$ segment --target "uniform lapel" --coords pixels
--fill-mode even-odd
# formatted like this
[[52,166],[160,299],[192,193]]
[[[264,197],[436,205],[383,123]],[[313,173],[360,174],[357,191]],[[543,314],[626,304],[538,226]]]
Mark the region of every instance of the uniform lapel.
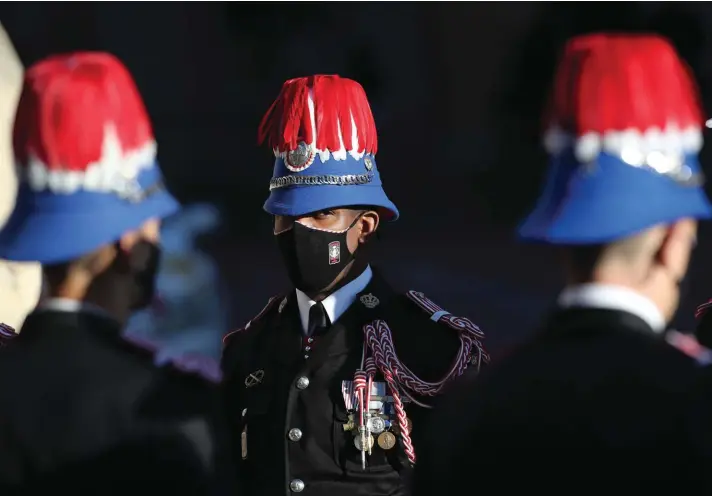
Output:
[[[328,330],[315,338],[310,351],[306,353],[297,300],[295,292],[291,291],[286,298],[286,302],[270,327],[269,335],[260,344],[259,357],[271,357],[278,363],[289,368],[296,367],[304,373],[313,372],[322,366],[331,358],[358,352],[359,358],[363,347],[364,339],[363,326],[381,317],[382,311],[394,293],[374,269],[373,279],[357,297],[354,302]],[[303,358],[308,354],[309,358]]]
[[372,279],[363,291],[359,293],[352,304],[337,321],[329,328],[327,332],[317,338],[313,351],[309,359],[305,361],[304,371],[313,371],[319,368],[331,358],[357,352],[360,358],[364,344],[364,334],[363,329],[364,325],[377,319],[382,315],[381,311],[385,304],[391,297],[393,292],[375,270]]
[[361,346],[363,339],[361,331],[361,322],[362,318],[359,306],[353,303],[337,321],[324,333],[316,338],[313,348],[313,352],[305,364],[307,369],[312,369],[317,368],[328,360],[328,358],[350,353],[353,350]]
[[302,340],[303,336],[300,319],[298,305],[295,292],[291,291],[286,297],[286,303],[281,303],[275,320],[275,324],[271,330],[269,339],[265,343],[266,347],[263,347],[262,356],[272,356],[275,360],[283,365],[289,366],[293,366],[298,359],[302,358]]

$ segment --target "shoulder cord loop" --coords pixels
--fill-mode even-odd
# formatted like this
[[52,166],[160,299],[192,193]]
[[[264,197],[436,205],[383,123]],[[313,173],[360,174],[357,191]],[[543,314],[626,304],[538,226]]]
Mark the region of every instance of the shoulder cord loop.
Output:
[[[397,358],[390,328],[383,320],[377,320],[364,326],[365,342],[362,369],[356,372],[354,386],[359,396],[360,422],[364,418],[363,404],[369,404],[370,388],[377,369],[381,371],[391,391],[405,452],[410,462],[415,465],[416,458],[407,423],[407,419],[400,393],[404,394],[417,405],[426,408],[432,408],[416,400],[413,395],[428,396],[436,396],[447,383],[463,374],[470,364],[478,368],[490,359],[481,342],[485,335],[470,319],[454,316],[444,310],[419,292],[409,291],[406,295],[431,316],[432,321],[441,321],[458,332],[461,345],[449,371],[441,380],[433,383],[420,379]],[[371,355],[366,358],[369,350]]]

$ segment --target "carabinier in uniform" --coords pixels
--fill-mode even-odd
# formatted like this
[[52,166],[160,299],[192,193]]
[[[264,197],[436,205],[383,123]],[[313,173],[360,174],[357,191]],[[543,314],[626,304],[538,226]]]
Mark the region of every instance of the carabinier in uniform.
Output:
[[16,206],[0,234],[0,259],[41,262],[46,282],[46,294],[26,320],[20,332],[0,353],[0,494],[40,494],[61,490],[78,494],[125,494],[144,484],[157,484],[166,492],[190,495],[213,494],[219,483],[215,464],[219,452],[214,436],[219,365],[195,360],[156,365],[151,343],[129,342],[120,333],[129,313],[150,303],[159,252],[158,221],[176,211],[179,205],[163,186],[151,125],[135,84],[126,68],[114,56],[96,51],[49,57],[28,69],[14,127],[14,149],[21,180]]
[[510,494],[522,490],[552,494],[651,494],[709,492],[709,406],[700,390],[703,366],[665,341],[666,326],[675,313],[696,235],[696,219],[710,219],[712,208],[701,186],[703,177],[698,159],[704,122],[692,77],[670,43],[659,36],[597,33],[570,39],[554,79],[546,144],[552,163],[541,199],[519,230],[521,239],[554,245],[567,263],[568,284],[537,332],[517,349],[489,366],[475,381],[454,389],[434,414],[436,429],[430,434],[415,474],[415,495],[456,494],[475,480],[477,489],[484,494]]
[[375,161],[377,143],[375,126],[365,92],[357,82],[335,76],[314,76],[287,81],[261,126],[261,135],[275,152],[276,161],[265,210],[275,216],[275,235],[295,290],[271,299],[263,311],[243,328],[225,336],[223,359],[225,396],[234,442],[243,455],[238,469],[243,486],[251,496],[301,493],[317,495],[404,494],[418,444],[410,435],[426,422],[431,398],[468,367],[477,369],[488,359],[481,343],[483,334],[470,320],[453,316],[418,292],[396,293],[369,264],[366,250],[380,219],[395,220],[399,212],[384,193]]

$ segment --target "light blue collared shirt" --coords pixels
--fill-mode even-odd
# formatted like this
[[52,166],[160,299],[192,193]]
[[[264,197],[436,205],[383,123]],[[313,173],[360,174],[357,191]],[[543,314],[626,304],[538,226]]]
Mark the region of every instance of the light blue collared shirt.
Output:
[[[358,294],[364,290],[371,280],[373,273],[369,265],[363,272],[363,273],[356,278],[327,297],[322,302],[331,324],[335,323],[338,319],[351,305],[355,300]],[[309,316],[309,309],[317,303],[308,297],[305,293],[296,288],[296,293],[302,327],[304,332],[308,330]]]

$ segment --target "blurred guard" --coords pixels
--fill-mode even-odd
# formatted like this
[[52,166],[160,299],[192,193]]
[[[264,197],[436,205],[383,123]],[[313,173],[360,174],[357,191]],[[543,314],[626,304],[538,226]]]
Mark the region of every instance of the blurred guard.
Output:
[[[23,67],[9,37],[0,24],[0,228],[4,225],[14,207],[18,185],[12,147],[12,127],[23,82]],[[28,313],[36,306],[41,290],[41,266],[35,262],[23,262],[0,260],[0,321],[18,330]]]
[[419,448],[410,433],[422,429],[433,396],[468,367],[476,369],[488,358],[481,345],[482,333],[470,320],[453,316],[419,292],[395,293],[368,263],[368,249],[381,220],[396,220],[399,212],[385,194],[375,160],[377,141],[374,120],[363,88],[355,81],[334,76],[315,76],[288,80],[261,124],[261,137],[273,149],[276,159],[265,210],[275,217],[275,237],[295,289],[273,299],[245,328],[226,335],[223,362],[226,401],[235,446],[242,452],[239,474],[249,495],[307,494],[328,496],[403,494]]
[[712,210],[702,188],[702,176],[697,156],[702,144],[703,119],[690,73],[667,40],[656,36],[595,34],[570,40],[556,74],[545,144],[551,156],[551,170],[541,199],[519,230],[522,239],[558,246],[567,263],[568,285],[536,335],[519,350],[487,369],[475,383],[465,382],[439,411],[416,475],[416,495],[457,494],[476,477],[476,487],[485,494],[512,494],[524,488],[549,494],[650,494],[706,492],[695,477],[707,474],[701,454],[706,439],[695,418],[705,412],[691,406],[693,387],[700,374],[697,361],[665,342],[664,331],[677,308],[680,288],[695,241],[697,219],[709,218]]
[[146,305],[151,299],[158,254],[160,220],[179,207],[164,187],[156,159],[156,145],[144,105],[129,72],[115,57],[104,53],[77,53],[47,58],[28,69],[15,121],[14,149],[21,180],[16,206],[0,236],[0,258],[16,261],[35,261],[42,264],[48,295],[28,317],[20,333],[0,354],[0,486],[2,494],[31,494],[62,490],[80,494],[125,494],[144,483],[160,483],[166,494],[205,494],[212,489],[214,447],[212,437],[212,384],[197,374],[179,372],[196,364],[179,363],[164,367],[155,366],[151,346],[137,346],[122,339],[120,332],[130,312]]

